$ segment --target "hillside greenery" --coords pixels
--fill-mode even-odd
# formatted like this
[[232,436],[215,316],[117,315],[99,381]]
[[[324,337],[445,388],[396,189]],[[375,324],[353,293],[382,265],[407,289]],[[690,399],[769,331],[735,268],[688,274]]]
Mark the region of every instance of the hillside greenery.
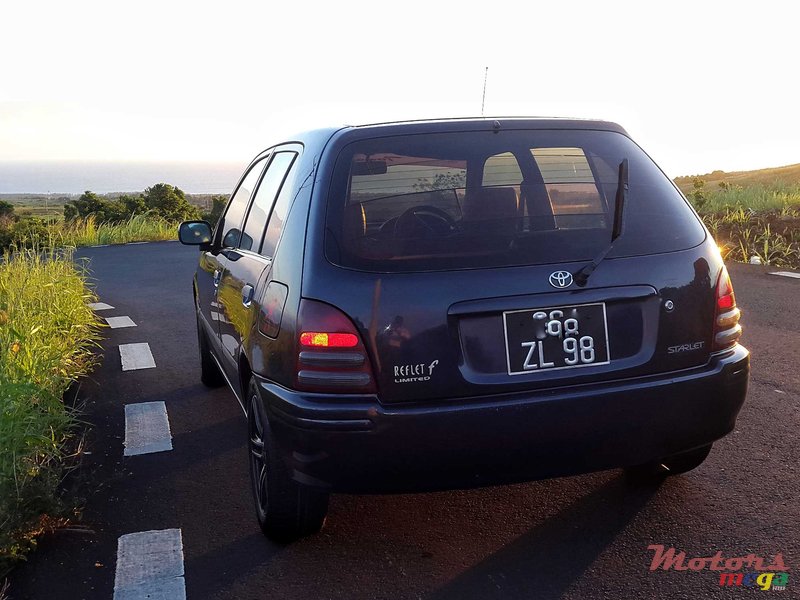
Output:
[[[764,172],[760,171],[746,179],[741,173],[736,178],[728,179],[717,177],[715,186],[701,177],[694,177],[685,193],[716,240],[725,259],[746,262],[752,262],[779,267],[800,268],[800,183],[791,183],[787,180],[777,180],[770,183],[763,183]],[[772,173],[794,174],[795,170],[789,166],[779,169],[763,170]],[[746,184],[730,182],[735,180],[752,183]]]
[[[166,183],[158,183],[137,194],[114,194],[100,195],[88,190],[76,198],[60,198],[63,217],[53,216],[52,208],[41,205],[48,198],[27,198],[32,204],[25,204],[26,198],[15,198],[13,202],[0,199],[0,255],[12,245],[28,248],[38,245],[53,248],[67,246],[81,246],[175,239],[179,221],[200,218],[216,223],[227,202],[227,195],[196,195],[190,199],[181,189]],[[199,200],[207,210],[203,210],[196,204]]]
[[687,195],[691,190],[696,179],[703,180],[708,188],[726,187],[723,184],[745,188],[762,186],[771,187],[776,186],[780,187],[785,186],[797,188],[800,184],[800,163],[779,167],[747,171],[726,172],[718,170],[702,175],[695,175],[676,177],[675,182]]

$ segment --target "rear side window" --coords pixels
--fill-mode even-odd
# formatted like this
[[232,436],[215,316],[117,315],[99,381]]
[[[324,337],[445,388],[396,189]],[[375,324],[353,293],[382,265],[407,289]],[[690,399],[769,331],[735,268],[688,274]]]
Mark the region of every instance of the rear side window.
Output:
[[519,186],[523,180],[523,176],[516,157],[510,152],[507,152],[490,156],[484,162],[482,184],[484,186]]
[[222,248],[235,248],[239,245],[242,233],[241,229],[245,213],[262,171],[268,157],[264,157],[252,165],[243,180],[230,200],[224,216],[219,225],[221,233],[219,238]]
[[[239,247],[244,250],[260,251],[266,223],[277,194],[296,155],[294,152],[279,152],[274,154],[258,188],[248,213]],[[271,251],[266,255],[271,256]]]
[[629,162],[629,192],[625,215],[625,230],[609,256],[627,256],[683,250],[701,243],[706,235],[699,221],[672,184],[635,143],[620,133],[590,130],[512,130],[496,132],[441,133],[377,138],[354,142],[344,148],[337,159],[327,210],[326,255],[330,261],[343,266],[374,271],[410,271],[510,266],[590,260],[609,243],[619,164],[626,157]]
[[[581,227],[594,227],[597,221],[595,216],[603,213],[605,207],[603,193],[582,148],[561,148],[536,148],[531,151],[535,162],[541,174],[554,216],[556,226],[560,228]],[[585,214],[585,219],[579,216]]]
[[297,153],[285,153],[291,155],[288,165],[289,170],[284,179],[268,222],[261,253],[266,256],[274,256],[296,189],[294,185],[297,170],[296,163]]

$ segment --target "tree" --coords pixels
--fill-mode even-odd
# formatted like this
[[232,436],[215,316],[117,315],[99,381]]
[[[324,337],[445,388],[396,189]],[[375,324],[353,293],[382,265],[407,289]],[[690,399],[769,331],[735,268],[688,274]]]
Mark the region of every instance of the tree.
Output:
[[79,217],[83,218],[91,214],[95,214],[102,211],[104,207],[104,200],[93,192],[87,190],[76,200],[71,201],[64,206],[64,216],[65,220],[72,220]]
[[151,187],[147,188],[142,196],[147,209],[153,211],[160,216],[166,219],[173,220],[180,220],[195,219],[199,218],[199,210],[186,200],[185,194],[181,189],[165,183],[159,183]]
[[129,217],[138,214],[144,214],[148,209],[144,199],[141,194],[134,196],[122,194],[117,201],[124,208],[125,214]]
[[66,221],[92,216],[99,222],[116,222],[126,220],[135,215],[140,215],[150,212],[156,216],[170,220],[199,219],[199,210],[188,202],[183,191],[176,187],[165,183],[159,183],[145,190],[143,194],[130,195],[124,194],[115,200],[109,200],[87,190],[78,199],[67,202],[64,206],[64,216]]
[[228,201],[228,196],[222,195],[215,195],[211,197],[212,203],[211,211],[202,213],[202,218],[212,224],[212,226],[217,223],[223,212]]
[[466,175],[462,172],[453,172],[450,171],[442,173],[437,173],[432,180],[428,177],[417,179],[417,183],[414,184],[413,189],[417,191],[432,191],[456,189],[464,188],[466,184]]
[[0,219],[9,218],[13,218],[14,214],[14,208],[13,204],[9,203],[10,202],[0,200]]

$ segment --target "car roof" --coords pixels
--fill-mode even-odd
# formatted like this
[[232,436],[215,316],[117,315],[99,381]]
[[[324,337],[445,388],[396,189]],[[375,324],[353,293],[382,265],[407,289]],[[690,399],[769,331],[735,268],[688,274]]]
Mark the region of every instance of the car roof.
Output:
[[479,129],[487,125],[494,128],[505,129],[529,128],[534,129],[597,129],[614,131],[625,134],[625,130],[619,125],[613,122],[595,119],[587,119],[552,117],[501,116],[489,117],[464,117],[411,120],[373,123],[350,126],[345,128],[366,129],[389,129],[401,131],[411,129],[423,129],[431,131],[448,131],[466,128],[475,128]]
[[600,130],[617,132],[627,136],[626,130],[616,123],[605,120],[549,117],[496,117],[444,118],[383,122],[354,125],[345,125],[315,128],[286,138],[286,141],[292,140],[324,146],[331,138],[342,136],[349,138],[354,134],[358,137],[374,135],[397,135],[439,132],[453,132],[469,130],[498,129],[541,129]]

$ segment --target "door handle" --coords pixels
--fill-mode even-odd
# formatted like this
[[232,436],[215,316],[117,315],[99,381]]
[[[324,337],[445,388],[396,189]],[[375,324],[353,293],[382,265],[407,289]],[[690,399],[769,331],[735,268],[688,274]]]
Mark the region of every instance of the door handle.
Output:
[[215,288],[219,286],[221,275],[221,271],[217,269],[214,271],[213,278],[213,283]]
[[242,287],[242,303],[245,308],[249,308],[251,305],[254,293],[254,289],[252,285],[247,284]]

